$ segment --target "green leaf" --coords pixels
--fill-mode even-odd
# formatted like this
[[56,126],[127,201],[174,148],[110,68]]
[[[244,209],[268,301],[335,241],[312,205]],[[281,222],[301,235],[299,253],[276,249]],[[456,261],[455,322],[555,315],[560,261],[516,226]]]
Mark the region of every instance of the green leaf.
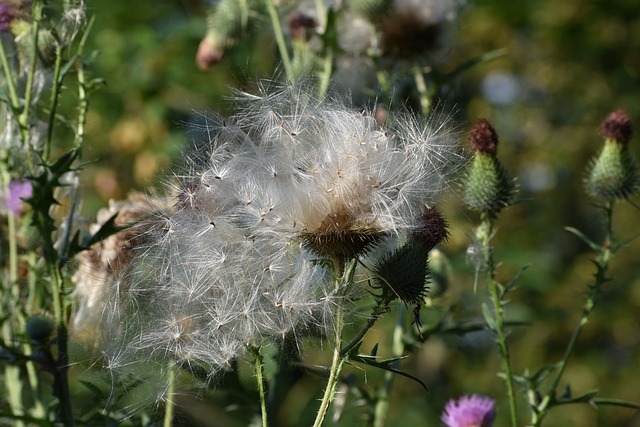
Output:
[[397,368],[392,365],[392,363],[406,357],[399,357],[387,359],[380,361],[378,361],[370,356],[358,354],[359,355],[354,355],[348,360],[361,363],[370,366],[376,367],[396,374],[410,379],[414,381],[424,388],[428,393],[429,391],[426,385],[420,379]]
[[464,62],[451,72],[445,75],[444,81],[449,81],[454,79],[465,72],[477,65],[488,62],[494,59],[498,58],[507,54],[507,50],[505,48],[501,48],[487,52]]
[[529,264],[522,266],[514,275],[504,287],[504,292],[505,294],[509,292],[513,289],[523,273],[529,268],[530,264]]
[[84,239],[80,243],[80,234],[76,233],[66,256],[67,258],[71,258],[78,253],[88,249],[93,245],[107,238],[112,235],[121,231],[126,227],[120,227],[115,224],[115,222],[119,212],[116,212],[92,235]]
[[636,233],[635,233],[628,237],[615,244],[611,246],[611,251],[615,253],[616,252],[621,248],[625,246],[629,243],[634,240],[638,237],[640,236],[640,232]]
[[595,243],[579,230],[575,228],[571,227],[564,227],[565,230],[575,235],[576,236],[589,246],[592,250],[596,252],[600,252],[602,248],[601,247],[601,246]]
[[495,331],[497,330],[497,327],[493,314],[486,303],[482,303],[482,309],[483,317],[487,326],[490,330]]

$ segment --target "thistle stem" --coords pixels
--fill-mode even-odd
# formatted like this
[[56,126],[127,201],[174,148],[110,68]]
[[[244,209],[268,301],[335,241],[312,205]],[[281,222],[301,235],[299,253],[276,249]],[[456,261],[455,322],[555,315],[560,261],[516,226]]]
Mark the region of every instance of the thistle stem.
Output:
[[53,136],[53,131],[56,111],[58,105],[61,82],[60,79],[62,64],[62,54],[61,45],[57,44],[55,53],[56,57],[55,61],[53,79],[53,84],[49,107],[50,110],[48,119],[47,136],[43,150],[43,158],[45,162],[49,160]]
[[[344,325],[344,309],[338,304],[335,315],[335,324],[334,347],[332,361],[329,372],[329,376],[322,400],[314,422],[313,427],[319,427],[322,425],[330,404],[334,400],[336,387],[339,380],[342,368],[347,359],[341,353],[342,336]],[[336,278],[335,285],[336,293],[340,294],[348,285],[352,283],[356,263],[354,259],[345,270],[345,261],[337,258],[334,262],[334,274]]]
[[589,286],[589,292],[583,306],[581,315],[576,325],[565,350],[563,357],[559,365],[548,392],[532,413],[532,425],[538,427],[553,404],[556,403],[556,397],[557,389],[571,357],[578,339],[598,301],[602,287],[607,280],[606,274],[613,255],[611,248],[612,244],[612,231],[613,201],[608,201],[603,208],[605,212],[606,230],[606,234],[604,242],[595,260],[597,270],[594,275],[595,279],[593,284]]
[[429,114],[431,107],[431,100],[432,92],[428,89],[427,85],[422,68],[418,62],[415,60],[412,68],[414,76],[414,80],[418,91],[420,100],[421,112],[423,116],[427,116]]
[[283,34],[279,17],[274,4],[273,0],[266,0],[266,5],[271,21],[274,33],[287,79],[291,82],[294,82],[295,76]]
[[268,418],[266,402],[266,393],[264,381],[264,367],[263,358],[260,347],[258,347],[253,349],[254,359],[254,367],[258,389],[260,402],[261,418],[261,427],[268,427]]
[[24,108],[19,117],[19,121],[22,133],[23,133],[23,143],[27,144],[27,134],[30,123],[31,110],[32,106],[34,81],[37,58],[38,42],[40,23],[42,16],[42,3],[39,1],[35,1],[33,5],[32,37],[33,47],[29,61],[29,67],[25,91]]
[[7,85],[11,107],[15,114],[19,107],[19,100],[17,94],[15,83],[12,72],[4,45],[4,43],[0,37],[0,60],[2,67],[3,72],[5,76],[5,81]]
[[[384,427],[388,413],[389,405],[389,397],[395,376],[394,372],[386,371],[384,377],[384,382],[378,393],[374,410],[373,427]],[[392,357],[399,358],[403,356],[405,348],[403,339],[405,328],[405,309],[398,304],[396,316],[396,321],[393,334],[392,343]],[[398,365],[398,360],[393,365]]]
[[490,294],[493,304],[495,319],[495,326],[494,330],[501,359],[502,368],[505,378],[509,403],[510,417],[512,427],[517,427],[517,408],[513,377],[511,366],[509,349],[506,340],[503,304],[501,292],[498,283],[495,278],[495,263],[493,255],[493,251],[490,245],[490,239],[493,233],[493,219],[488,215],[484,215],[481,226],[483,230],[481,243],[485,252]]
[[171,427],[173,422],[175,407],[175,403],[173,399],[173,396],[175,392],[175,383],[176,367],[174,359],[170,359],[167,366],[168,373],[167,386],[167,396],[164,415],[163,427]]
[[[7,213],[8,238],[9,250],[9,281],[3,282],[2,291],[2,301],[9,307],[16,307],[18,296],[18,257],[17,244],[16,221],[14,213],[10,209]],[[7,399],[12,412],[17,415],[24,415],[23,411],[22,394],[23,384],[20,378],[20,367],[7,365],[5,368],[5,386],[7,390],[8,397]],[[3,322],[2,327],[5,345],[10,347],[13,343],[13,332],[11,323],[8,320]],[[2,185],[6,195],[9,191],[10,175],[5,169],[3,163],[2,178]],[[16,426],[20,427],[24,426],[23,421],[17,421]],[[6,282],[7,288],[3,287]]]
[[345,360],[340,354],[340,345],[342,337],[343,321],[343,311],[341,307],[337,307],[336,313],[335,338],[336,342],[333,353],[332,362],[329,373],[329,378],[326,387],[313,427],[319,427],[322,425],[330,404],[334,400],[336,386]]

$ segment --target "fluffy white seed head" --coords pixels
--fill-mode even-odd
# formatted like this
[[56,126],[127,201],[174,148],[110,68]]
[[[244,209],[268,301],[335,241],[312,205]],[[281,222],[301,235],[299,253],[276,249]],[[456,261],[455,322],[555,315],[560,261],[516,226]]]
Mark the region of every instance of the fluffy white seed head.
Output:
[[448,185],[461,158],[450,135],[431,124],[401,113],[388,128],[382,127],[371,112],[354,110],[346,103],[334,99],[316,100],[311,88],[300,85],[271,86],[263,83],[256,95],[238,93],[239,112],[230,119],[208,113],[192,131],[196,137],[192,149],[186,154],[187,164],[174,185],[177,194],[173,206],[157,210],[152,219],[139,226],[138,233],[144,237],[125,273],[115,278],[103,313],[103,350],[111,366],[128,367],[128,359],[171,359],[183,366],[198,366],[212,373],[228,368],[232,360],[245,357],[250,347],[291,336],[300,338],[309,328],[330,330],[335,307],[348,301],[343,291],[336,293],[330,272],[318,258],[360,257],[393,239],[418,229],[421,214]]

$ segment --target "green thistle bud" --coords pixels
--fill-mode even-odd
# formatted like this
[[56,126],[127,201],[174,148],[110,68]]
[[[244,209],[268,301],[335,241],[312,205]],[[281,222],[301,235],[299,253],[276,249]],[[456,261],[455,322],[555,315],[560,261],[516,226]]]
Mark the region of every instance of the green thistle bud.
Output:
[[47,29],[43,29],[38,32],[38,40],[37,44],[38,48],[38,55],[42,62],[45,67],[51,67],[55,63],[56,57],[56,53],[59,43],[59,42],[56,36],[51,30]]
[[628,149],[628,144],[633,132],[632,124],[629,116],[623,111],[619,110],[608,115],[601,125],[601,133],[605,139],[604,146],[599,155],[593,159],[591,164],[588,168],[585,184],[586,190],[590,195],[608,200],[623,199],[630,197],[640,188],[640,173],[635,159]]
[[496,157],[498,138],[494,128],[484,119],[479,119],[470,135],[470,143],[477,151],[464,180],[463,197],[464,201],[472,210],[489,213],[495,215],[502,209],[511,204],[517,191],[517,187],[514,179]]
[[202,70],[206,70],[220,62],[227,48],[234,46],[247,32],[250,22],[256,19],[257,15],[255,9],[258,2],[252,1],[221,0],[214,3],[210,9],[207,18],[207,35],[201,40],[196,57],[196,64]]
[[45,344],[53,334],[55,326],[53,319],[47,315],[37,314],[29,317],[26,323],[25,330],[27,336],[32,340],[40,344]]
[[446,222],[437,209],[429,207],[421,216],[417,230],[411,234],[407,243],[380,261],[374,268],[376,285],[383,289],[383,299],[388,301],[398,298],[407,304],[420,304],[428,292],[430,272],[428,261],[430,251],[439,243],[446,239],[448,235]]
[[398,298],[407,304],[420,304],[429,290],[429,280],[428,251],[424,246],[413,241],[409,241],[404,245],[385,257],[374,267],[375,283],[383,291],[382,296],[383,300],[389,301]]

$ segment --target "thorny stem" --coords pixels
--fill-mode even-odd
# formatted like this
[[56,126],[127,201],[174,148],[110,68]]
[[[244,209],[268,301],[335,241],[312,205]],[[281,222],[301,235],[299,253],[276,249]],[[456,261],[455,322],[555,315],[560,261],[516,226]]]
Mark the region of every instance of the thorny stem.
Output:
[[[378,393],[374,410],[374,414],[373,427],[383,427],[385,424],[389,407],[389,397],[395,376],[394,372],[386,371],[384,377],[384,382]],[[392,357],[398,358],[403,356],[405,348],[403,337],[404,333],[405,311],[402,307],[398,307],[392,341]],[[394,364],[398,364],[397,360]]]
[[254,367],[258,389],[260,402],[261,418],[261,427],[268,427],[268,417],[266,403],[266,393],[264,379],[264,367],[263,358],[260,347],[258,347],[253,349],[254,363]]
[[531,425],[537,427],[541,425],[546,414],[556,402],[556,392],[579,337],[582,331],[588,322],[588,318],[597,304],[602,287],[607,280],[606,273],[613,255],[612,248],[612,233],[613,201],[607,201],[603,207],[605,212],[606,228],[606,235],[603,243],[595,260],[597,270],[594,275],[595,279],[593,284],[589,286],[589,292],[582,309],[582,314],[576,325],[565,350],[563,357],[559,365],[550,387],[547,393],[537,407],[533,407]]
[[269,14],[278,47],[287,78],[290,82],[294,82],[295,75],[294,77],[293,69],[283,34],[279,17],[276,10],[273,0],[266,0],[266,6]]
[[[57,350],[56,371],[54,377],[54,393],[58,397],[60,404],[60,415],[62,423],[67,427],[71,427],[75,426],[72,410],[68,378],[68,341],[67,316],[64,299],[65,291],[60,262],[50,232],[43,232],[42,234],[45,263],[48,267],[52,288],[54,312],[57,328],[57,333],[56,340]],[[42,224],[46,224],[47,220],[48,212],[36,211],[35,215],[37,219],[35,223]]]
[[490,240],[493,233],[493,218],[489,215],[483,213],[482,224],[479,226],[482,228],[481,241],[486,257],[486,266],[488,274],[489,288],[495,316],[495,328],[493,328],[495,333],[501,360],[502,369],[505,377],[509,402],[511,425],[517,427],[517,408],[513,377],[511,366],[509,349],[506,340],[503,305],[504,304],[498,282],[495,277],[495,266],[492,248],[490,245]]
[[[342,335],[344,324],[344,312],[341,306],[338,304],[335,315],[335,333],[334,338],[335,342],[331,366],[329,372],[329,376],[323,397],[313,425],[313,427],[319,427],[322,425],[330,404],[334,399],[335,391],[340,375],[343,366],[347,359],[341,355],[340,351],[342,340]],[[342,292],[352,281],[355,270],[355,260],[345,269],[344,260],[338,258],[334,263],[334,273],[336,278],[335,287],[338,294]]]

